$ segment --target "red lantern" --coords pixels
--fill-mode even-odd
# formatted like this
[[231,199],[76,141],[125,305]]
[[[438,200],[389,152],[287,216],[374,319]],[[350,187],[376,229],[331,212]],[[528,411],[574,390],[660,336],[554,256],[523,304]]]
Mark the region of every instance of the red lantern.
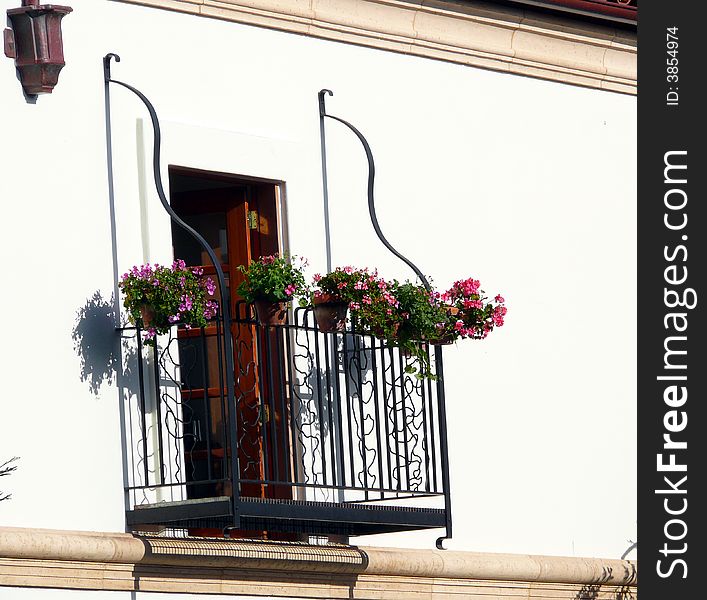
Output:
[[67,6],[49,5],[39,5],[39,0],[22,0],[22,6],[6,10],[12,27],[4,31],[5,53],[8,57],[15,59],[16,66],[19,72],[22,85],[26,93],[32,95],[44,93],[51,93],[58,80],[59,73],[65,64],[61,28],[61,19],[74,9]]

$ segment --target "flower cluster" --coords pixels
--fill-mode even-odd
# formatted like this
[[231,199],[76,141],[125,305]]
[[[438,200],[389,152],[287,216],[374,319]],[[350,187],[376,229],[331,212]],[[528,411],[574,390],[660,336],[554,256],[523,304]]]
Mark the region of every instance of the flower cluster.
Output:
[[505,300],[500,294],[496,295],[493,301],[489,301],[480,287],[480,282],[472,278],[456,281],[440,298],[442,302],[457,310],[450,313],[448,324],[460,338],[484,339],[495,327],[503,326],[507,309],[504,304]]
[[262,257],[251,262],[247,267],[242,265],[237,268],[244,274],[244,279],[238,286],[238,294],[247,302],[252,302],[256,300],[264,300],[272,302],[289,302],[296,296],[306,294],[308,289],[304,277],[303,270],[307,265],[307,260],[294,256],[290,258],[286,256],[271,255]]
[[313,279],[315,288],[313,295],[314,303],[327,296],[329,301],[339,301],[347,303],[351,312],[351,317],[359,331],[372,333],[383,338],[393,338],[403,320],[403,316],[395,292],[395,283],[390,283],[379,277],[377,271],[370,272],[367,268],[359,269],[349,266],[337,268],[327,275],[315,275]]
[[414,359],[412,364],[405,370],[410,373],[417,373],[417,377],[426,377],[434,379],[432,372],[428,353],[420,342],[425,341],[432,343],[439,343],[445,336],[447,313],[440,300],[440,294],[421,285],[407,281],[401,284],[395,281],[395,293],[399,300],[399,306],[403,319],[398,335],[397,345],[401,347],[403,351]]
[[132,322],[140,324],[144,329],[145,340],[152,341],[156,335],[166,333],[173,324],[184,324],[187,328],[205,326],[208,320],[213,319],[218,311],[218,303],[212,299],[216,291],[216,285],[212,279],[204,276],[202,267],[187,267],[183,260],[178,259],[174,261],[171,267],[147,264],[134,267],[122,276],[119,286],[125,296],[124,305]]
[[490,303],[480,288],[480,282],[472,278],[457,281],[444,293],[410,282],[387,281],[378,276],[377,272],[345,266],[325,275],[315,275],[312,299],[315,304],[322,302],[344,302],[348,304],[355,329],[364,333],[370,333],[386,340],[389,344],[398,346],[414,360],[408,371],[420,377],[433,377],[428,354],[420,342],[435,344],[451,343],[460,338],[484,339],[495,327],[502,327],[507,310],[502,296],[498,295]]

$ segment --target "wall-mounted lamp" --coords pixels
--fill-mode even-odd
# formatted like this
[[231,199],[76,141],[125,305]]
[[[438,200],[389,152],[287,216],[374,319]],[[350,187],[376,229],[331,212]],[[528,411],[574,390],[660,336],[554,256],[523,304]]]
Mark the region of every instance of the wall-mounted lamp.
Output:
[[4,30],[4,48],[6,56],[13,58],[20,75],[21,83],[26,93],[32,95],[44,93],[51,93],[58,80],[59,73],[65,64],[63,53],[63,45],[61,29],[61,19],[74,9],[70,7],[49,4],[40,6],[39,0],[22,0],[22,7],[8,9],[7,13],[12,27]]

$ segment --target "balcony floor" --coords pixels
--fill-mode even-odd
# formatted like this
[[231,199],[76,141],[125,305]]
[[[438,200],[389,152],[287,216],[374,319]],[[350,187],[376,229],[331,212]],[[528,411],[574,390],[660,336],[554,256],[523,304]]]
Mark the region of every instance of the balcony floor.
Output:
[[[444,509],[391,506],[376,504],[343,503],[291,500],[251,498],[243,497],[240,501],[241,529],[317,534],[346,535],[350,536],[445,527],[445,513]],[[232,524],[231,499],[225,495],[220,497],[140,505],[127,512],[127,523],[134,529],[139,529],[139,525],[160,524],[176,528],[201,527],[227,527]]]

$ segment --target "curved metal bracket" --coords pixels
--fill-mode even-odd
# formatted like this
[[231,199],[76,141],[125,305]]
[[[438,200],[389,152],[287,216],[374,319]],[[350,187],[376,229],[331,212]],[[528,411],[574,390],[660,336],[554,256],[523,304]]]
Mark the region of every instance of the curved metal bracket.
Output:
[[[326,113],[325,95],[333,95],[333,91],[326,89],[322,89],[318,94],[320,119],[327,117],[343,124],[355,134],[363,146],[368,163],[368,177],[367,190],[369,214],[371,219],[372,224],[377,236],[383,244],[388,250],[412,269],[425,287],[429,291],[431,287],[427,279],[419,268],[411,261],[394,248],[384,235],[381,229],[378,221],[375,207],[374,192],[375,165],[371,149],[366,139],[360,131],[350,123],[343,119]],[[328,194],[327,189],[327,183],[325,177],[325,194]],[[323,152],[323,161],[325,161],[325,157]],[[323,169],[325,175],[326,170]]]
[[[227,286],[224,273],[216,253],[201,234],[181,219],[170,206],[165,193],[160,169],[161,159],[161,128],[155,108],[147,97],[135,87],[111,77],[111,59],[120,62],[119,54],[109,53],[103,57],[104,78],[107,99],[109,98],[108,91],[110,82],[119,85],[129,90],[143,102],[149,113],[153,129],[153,174],[157,193],[163,207],[173,221],[193,237],[207,253],[215,269],[219,285],[219,294],[221,302],[221,313],[224,323],[224,349],[226,364],[226,390],[229,406],[235,406],[234,393],[234,375],[235,371],[232,334],[230,300],[226,295]],[[233,483],[233,500],[234,526],[238,527],[239,492],[238,487],[239,474],[237,444],[237,433],[235,410],[229,410],[229,428],[231,429],[233,449],[231,453],[231,464]],[[109,99],[106,106],[110,108]]]
[[[329,236],[328,191],[326,160],[326,148],[324,130],[324,119],[328,117],[343,124],[356,135],[363,146],[368,162],[368,182],[367,189],[369,213],[373,227],[379,239],[388,250],[411,268],[418,277],[426,289],[430,291],[431,287],[427,279],[417,266],[393,247],[383,234],[377,219],[374,196],[375,165],[371,149],[366,139],[360,131],[350,123],[343,119],[327,113],[326,108],[326,95],[333,96],[333,92],[328,89],[321,89],[318,94],[321,136],[322,167],[325,213],[325,226],[327,238],[327,257],[330,257]],[[442,457],[442,479],[445,501],[446,527],[446,534],[436,540],[436,547],[444,551],[443,542],[452,537],[451,496],[449,477],[448,452],[448,445],[446,425],[446,410],[444,397],[443,382],[442,348],[435,345],[435,371],[438,377],[437,382],[441,425],[440,429]],[[328,264],[329,271],[332,266]]]

